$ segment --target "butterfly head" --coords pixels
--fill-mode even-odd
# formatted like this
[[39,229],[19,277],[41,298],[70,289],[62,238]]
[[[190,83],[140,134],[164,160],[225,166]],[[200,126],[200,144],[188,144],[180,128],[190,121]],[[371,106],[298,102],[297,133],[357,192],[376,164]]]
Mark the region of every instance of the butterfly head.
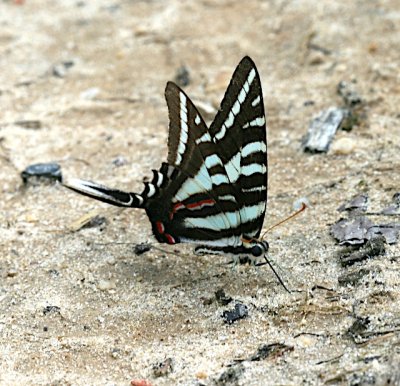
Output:
[[251,253],[254,257],[258,257],[267,253],[269,248],[269,245],[267,241],[258,241],[252,246],[251,251]]
[[267,241],[258,239],[248,239],[242,238],[243,246],[250,251],[250,254],[254,257],[259,257],[266,254],[267,253],[269,249],[269,245]]

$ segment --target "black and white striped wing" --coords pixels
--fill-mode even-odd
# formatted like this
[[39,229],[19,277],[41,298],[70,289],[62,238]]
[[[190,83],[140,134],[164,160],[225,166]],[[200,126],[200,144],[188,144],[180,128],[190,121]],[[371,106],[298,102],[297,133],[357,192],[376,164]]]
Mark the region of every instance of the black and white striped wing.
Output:
[[218,149],[218,154],[224,164],[230,184],[236,188],[230,190],[236,199],[240,215],[242,234],[251,237],[259,237],[262,227],[266,209],[268,172],[267,161],[266,123],[260,78],[254,63],[249,57],[244,57],[237,67],[221,104],[220,110],[210,128],[210,133]]
[[[168,145],[168,174],[163,177],[169,184],[163,184],[158,196],[148,201],[147,212],[153,225],[153,230],[157,238],[161,241],[204,243],[211,245],[235,245],[241,241],[239,236],[226,240],[225,234],[231,236],[232,230],[235,226],[230,219],[229,213],[236,210],[236,202],[226,201],[222,196],[225,189],[224,185],[229,182],[222,162],[217,156],[218,148],[211,137],[206,124],[189,97],[177,86],[169,81],[165,91],[169,114],[170,123]],[[160,198],[165,204],[160,208]],[[207,143],[199,143],[207,138]]]
[[244,58],[236,69],[221,106],[221,108],[209,131],[200,114],[185,93],[172,83],[168,83],[166,93],[170,122],[168,164],[174,169],[173,178],[169,177],[170,182],[160,193],[161,199],[167,203],[161,214],[159,202],[150,203],[148,214],[153,224],[153,229],[160,242],[172,237],[175,242],[192,242],[215,247],[240,247],[242,243],[242,236],[257,237],[261,230],[265,212],[267,175],[265,121],[260,81],[254,63],[248,58]]

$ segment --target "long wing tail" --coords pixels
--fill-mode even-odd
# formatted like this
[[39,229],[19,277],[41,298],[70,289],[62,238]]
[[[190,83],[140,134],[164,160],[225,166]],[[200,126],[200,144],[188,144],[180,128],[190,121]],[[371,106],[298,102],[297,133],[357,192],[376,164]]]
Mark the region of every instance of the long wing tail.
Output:
[[63,181],[63,185],[68,188],[76,192],[89,197],[115,206],[126,207],[141,208],[144,201],[144,198],[139,194],[126,192],[115,189],[109,188],[105,186],[89,181],[77,179],[68,179]]

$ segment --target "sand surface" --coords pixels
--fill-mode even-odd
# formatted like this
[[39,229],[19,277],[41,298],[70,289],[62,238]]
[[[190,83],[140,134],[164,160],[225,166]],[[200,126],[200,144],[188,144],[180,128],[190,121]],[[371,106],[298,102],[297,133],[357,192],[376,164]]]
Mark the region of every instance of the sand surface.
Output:
[[[144,379],[153,385],[400,385],[400,357],[399,244],[386,245],[386,253],[345,268],[338,262],[342,247],[329,235],[329,226],[345,215],[336,208],[359,193],[369,195],[369,212],[376,212],[387,206],[400,187],[400,7],[398,0],[362,1],[229,1],[139,1],[129,0],[68,1],[0,1],[0,182],[0,385],[129,385],[130,381]],[[208,123],[216,110],[235,67],[244,55],[251,55],[261,75],[268,125],[269,197],[265,229],[291,214],[294,201],[305,196],[312,205],[305,213],[269,233],[270,256],[283,280],[294,292],[287,294],[268,267],[241,266],[233,270],[222,256],[194,256],[191,246],[168,246],[156,244],[144,211],[114,208],[77,195],[54,183],[23,184],[19,173],[33,162],[59,162],[65,176],[86,178],[131,191],[141,191],[143,179],[164,162],[167,153],[168,115],[164,95],[165,82],[175,79],[183,67],[188,70],[189,84],[184,90],[205,110]],[[305,154],[300,147],[311,119],[329,106],[343,107],[344,101],[336,92],[340,81],[349,82],[363,100],[358,121],[350,131],[338,131],[327,154]],[[233,309],[235,302],[247,305],[248,316],[228,326],[221,316],[224,311]],[[80,217],[97,213],[104,223],[74,231]],[[134,246],[145,241],[164,249],[135,255]],[[234,300],[225,306],[216,300],[215,292],[221,288]],[[399,222],[399,217],[376,216],[377,223]],[[352,273],[358,280],[338,280]],[[255,355],[262,345],[264,355]]]

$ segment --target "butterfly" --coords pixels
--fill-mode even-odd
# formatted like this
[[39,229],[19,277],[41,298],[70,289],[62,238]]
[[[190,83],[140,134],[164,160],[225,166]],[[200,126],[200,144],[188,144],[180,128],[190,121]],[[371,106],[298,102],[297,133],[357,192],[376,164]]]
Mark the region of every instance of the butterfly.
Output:
[[159,170],[152,170],[153,176],[151,182],[145,182],[144,190],[140,193],[126,192],[101,185],[90,181],[75,179],[64,181],[64,185],[79,193],[116,206],[144,209],[151,223],[154,236],[159,242],[168,244],[191,243],[196,245],[195,253],[224,254],[233,256],[237,260],[244,257],[253,260],[267,252],[269,247],[267,242],[259,239],[266,211],[268,170],[267,157],[266,124],[261,84],[257,69],[252,59],[246,56],[240,62],[235,70],[215,118],[208,127],[195,105],[181,88],[172,82],[167,83],[165,93],[169,114],[168,157]]

